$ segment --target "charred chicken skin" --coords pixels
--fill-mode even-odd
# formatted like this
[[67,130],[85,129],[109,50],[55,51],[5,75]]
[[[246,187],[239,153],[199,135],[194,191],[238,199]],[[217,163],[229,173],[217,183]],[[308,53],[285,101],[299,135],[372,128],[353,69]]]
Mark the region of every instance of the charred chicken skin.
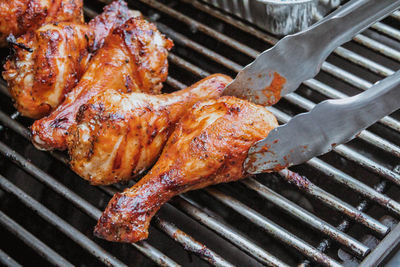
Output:
[[124,94],[114,90],[108,90],[92,98],[86,105],[82,106],[77,115],[77,125],[71,127],[67,139],[68,148],[71,161],[71,167],[75,172],[95,185],[114,183],[127,180],[149,168],[159,155],[174,125],[196,102],[205,100],[218,98],[227,84],[231,82],[231,77],[219,74],[214,74],[185,89],[170,94],[160,95],[152,95],[141,93],[130,93]]
[[189,191],[220,183],[234,181],[242,178],[247,175],[243,168],[243,163],[251,146],[257,141],[267,136],[270,131],[279,125],[274,116],[263,107],[232,97],[222,97],[218,99],[198,103],[178,122],[167,142],[159,159],[149,173],[145,176],[133,187],[115,195],[111,200],[98,222],[95,231],[95,235],[110,241],[127,242],[136,242],[147,238],[150,220],[163,204],[176,195]]
[[8,59],[4,67],[3,77],[8,83],[8,88],[15,102],[15,106],[22,115],[37,119],[49,114],[53,110],[64,100],[65,96],[79,81],[87,67],[91,54],[102,46],[105,38],[112,29],[121,25],[131,17],[138,16],[140,13],[129,10],[125,2],[121,1],[116,1],[106,7],[103,13],[92,20],[87,24],[67,23],[47,24],[34,31],[29,32],[16,39],[13,45],[13,53]]
[[68,22],[83,23],[83,14],[82,10],[83,4],[83,0],[0,0],[0,46],[6,46],[6,38],[11,34],[18,36],[27,32],[38,28],[45,23],[58,22]]
[[32,142],[40,149],[49,150],[53,149],[66,150],[66,138],[70,127],[76,123],[76,116],[78,112],[91,98],[108,89],[113,89],[123,93],[131,92],[160,93],[162,83],[167,77],[168,63],[167,58],[168,50],[172,48],[172,41],[166,38],[153,25],[142,18],[138,17],[130,19],[121,26],[116,28],[106,39],[103,47],[98,50],[90,62],[88,68],[75,88],[67,94],[63,103],[48,116],[36,121],[31,128],[32,132]]

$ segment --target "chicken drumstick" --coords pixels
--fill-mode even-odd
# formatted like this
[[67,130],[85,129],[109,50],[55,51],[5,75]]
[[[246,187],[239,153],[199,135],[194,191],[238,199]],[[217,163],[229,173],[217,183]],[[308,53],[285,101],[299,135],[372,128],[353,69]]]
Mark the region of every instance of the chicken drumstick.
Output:
[[267,136],[270,131],[278,125],[275,117],[263,107],[234,97],[222,97],[218,99],[197,103],[179,122],[169,138],[158,161],[147,175],[142,178],[136,185],[113,197],[99,220],[95,229],[95,235],[110,241],[127,242],[135,242],[147,238],[149,224],[151,219],[161,206],[175,195],[219,183],[234,181],[245,177],[246,173],[243,169],[243,163],[251,146],[257,141]]

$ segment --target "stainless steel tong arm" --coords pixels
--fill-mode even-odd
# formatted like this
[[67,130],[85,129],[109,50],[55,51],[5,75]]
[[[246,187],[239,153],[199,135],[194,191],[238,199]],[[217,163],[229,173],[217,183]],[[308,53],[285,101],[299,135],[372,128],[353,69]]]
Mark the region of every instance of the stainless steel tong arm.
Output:
[[224,93],[226,95],[233,95],[242,98],[264,105],[273,105],[283,96],[296,90],[302,82],[315,76],[319,71],[323,62],[333,50],[342,44],[348,41],[358,33],[372,24],[386,16],[400,7],[400,0],[353,0],[341,7],[321,21],[315,24],[305,31],[284,37],[275,46],[259,55],[254,62],[248,65],[240,72],[232,83],[227,86]]
[[304,162],[314,157],[330,151],[337,145],[345,143],[354,138],[358,133],[371,125],[383,117],[390,114],[400,107],[400,71],[399,71],[379,82],[366,91],[352,97],[324,101],[316,105],[311,111],[297,115],[287,123],[274,129],[268,136],[251,147],[244,165],[248,173],[259,173],[267,171],[276,171],[292,165],[296,165]]

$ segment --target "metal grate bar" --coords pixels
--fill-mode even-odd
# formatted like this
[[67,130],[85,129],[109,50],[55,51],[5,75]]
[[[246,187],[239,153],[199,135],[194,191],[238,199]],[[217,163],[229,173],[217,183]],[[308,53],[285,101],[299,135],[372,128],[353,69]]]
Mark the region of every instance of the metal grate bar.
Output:
[[307,164],[322,172],[330,178],[341,184],[345,185],[350,188],[373,201],[375,201],[385,208],[398,215],[400,215],[400,203],[396,201],[377,191],[356,179],[339,170],[317,158],[313,158],[305,164]]
[[97,258],[106,265],[111,266],[127,266],[121,262],[98,245],[59,217],[44,206],[28,195],[26,193],[10,182],[4,177],[0,174],[0,187],[5,191],[15,196],[25,205],[31,209],[37,212],[40,216],[58,229]]
[[388,227],[387,227],[375,219],[364,213],[360,211],[333,195],[325,191],[319,187],[312,183],[305,177],[286,169],[283,170],[278,173],[283,178],[289,183],[293,184],[301,190],[321,201],[325,204],[346,215],[350,218],[377,232],[381,236],[385,236],[389,231]]
[[245,217],[256,225],[260,227],[274,237],[280,241],[288,245],[293,247],[308,257],[314,260],[318,263],[329,266],[341,266],[340,264],[331,258],[324,254],[319,251],[289,232],[271,221],[257,212],[233,198],[225,194],[224,194],[213,188],[206,188],[205,191],[215,198]]
[[[211,250],[206,246],[197,241],[193,238],[178,228],[173,224],[161,218],[157,215],[155,215],[151,223],[156,225],[155,226],[166,234],[174,240],[184,247],[184,249],[193,253],[212,265],[220,267],[232,267],[233,265]],[[115,188],[111,186],[100,186],[99,188],[106,192],[110,196],[111,196],[120,191]]]
[[23,267],[18,263],[12,258],[8,255],[2,250],[0,248],[0,263],[4,265],[4,266],[11,267]]
[[56,266],[65,266],[72,267],[73,265],[37,238],[1,211],[0,212],[0,224],[30,247],[36,251],[50,263]]
[[[11,149],[6,146],[3,142],[0,142],[0,152],[6,157],[13,161],[24,170],[31,175],[41,182],[45,184],[51,188],[56,192],[68,200],[87,214],[92,218],[96,220],[100,217],[101,211],[57,181],[46,173],[41,170],[17,153]],[[178,264],[173,261],[153,247],[149,245],[144,242],[139,242],[131,245],[137,248],[148,257],[158,264],[166,266],[178,266]],[[114,258],[110,260],[119,261]],[[108,257],[114,257],[109,255]],[[93,244],[95,244],[92,240]]]
[[394,28],[385,24],[381,22],[378,22],[374,24],[370,27],[380,32],[397,40],[400,41],[400,32]]
[[400,52],[386,45],[382,44],[375,40],[369,37],[360,34],[354,37],[353,40],[360,44],[361,44],[368,48],[384,55],[389,58],[393,59],[400,62]]
[[327,235],[332,239],[345,246],[363,258],[369,252],[369,248],[355,239],[340,231],[331,225],[325,222],[318,217],[299,206],[287,199],[278,194],[269,188],[258,182],[254,178],[249,178],[242,181],[245,186],[255,191],[264,198],[271,202],[282,209],[288,214],[306,223],[315,229]]
[[[332,241],[328,239],[323,239],[318,246],[318,250],[322,251],[326,251],[331,245]],[[337,226],[337,230],[338,229],[342,231],[347,231],[351,225],[350,221],[345,219]],[[378,192],[382,193],[385,189],[386,187],[386,183],[387,182],[383,181],[374,186],[374,189]],[[357,210],[362,211],[366,210],[369,206],[368,202],[366,200],[362,200],[357,207]],[[300,265],[304,267],[309,266],[310,262],[307,260],[303,261]]]
[[182,196],[179,196],[171,200],[174,206],[207,227],[228,240],[233,243],[237,244],[240,249],[251,255],[259,261],[264,264],[271,266],[289,266],[283,262],[256,245],[251,241],[225,224],[215,219],[215,216],[209,215],[210,211],[204,212],[194,205],[198,205],[194,200],[188,199],[186,195]]
[[376,62],[362,56],[352,51],[342,47],[338,47],[338,48],[334,50],[334,53],[339,56],[347,60],[368,70],[379,75],[384,76],[388,76],[394,73],[394,71]]
[[322,70],[323,70],[335,77],[338,78],[351,85],[362,90],[366,90],[370,88],[373,84],[361,78],[334,65],[330,63],[326,62],[322,65]]
[[[201,23],[196,21],[189,17],[178,12],[171,8],[156,1],[152,0],[139,0],[144,3],[145,3],[154,8],[189,25],[189,26],[193,26],[200,31],[221,42],[255,59],[258,56],[259,52],[213,29]],[[386,51],[385,53],[391,54],[398,53],[400,59],[400,53],[393,49],[383,45],[367,37],[359,37],[372,47],[375,47],[376,43],[380,45],[379,50],[377,47],[376,49],[378,53],[382,50]],[[325,61],[322,65],[322,70],[329,72],[333,72],[332,75],[338,71],[334,68],[337,68]],[[359,80],[363,80],[349,73],[345,76],[347,78],[338,76],[336,77],[348,82],[348,76],[355,77],[358,79],[354,84],[359,84]],[[397,122],[397,127],[393,128],[393,129],[400,132],[400,122]],[[389,127],[393,126],[390,124],[386,124],[386,121],[380,121]],[[348,73],[343,70],[339,70],[345,73]],[[359,62],[359,60],[354,60],[355,62]],[[352,56],[349,53],[348,56]],[[361,56],[357,57],[360,58]]]
[[214,266],[225,266],[232,267],[235,266],[225,260],[217,254],[208,248],[180,230],[172,224],[162,219],[158,215],[153,218],[154,223],[165,233],[169,236],[172,236],[175,241],[184,246],[185,250],[187,250],[193,253],[209,263]]
[[392,13],[391,17],[396,19],[400,21],[400,11],[396,11]]

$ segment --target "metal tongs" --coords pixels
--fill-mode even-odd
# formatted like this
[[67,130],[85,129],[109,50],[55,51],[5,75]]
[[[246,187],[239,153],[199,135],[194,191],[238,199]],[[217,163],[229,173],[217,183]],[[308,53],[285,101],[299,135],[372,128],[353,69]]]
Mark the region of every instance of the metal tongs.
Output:
[[[264,105],[273,105],[283,96],[296,90],[301,83],[315,76],[319,71],[323,62],[333,50],[372,24],[388,15],[400,7],[400,0],[387,0],[383,1],[369,0],[352,0],[307,30],[293,35],[286,36],[270,49],[263,52],[250,64],[240,71],[235,79],[225,90],[224,94],[245,98],[253,102]],[[276,171],[295,164],[300,164],[314,157],[332,150],[334,146],[350,141],[361,131],[400,107],[400,71],[399,71],[360,94],[350,98],[325,101],[317,105],[309,112],[297,115],[286,124],[275,129],[264,139],[254,145],[249,151],[248,157],[245,163],[245,169],[250,173],[258,173],[268,171]]]

